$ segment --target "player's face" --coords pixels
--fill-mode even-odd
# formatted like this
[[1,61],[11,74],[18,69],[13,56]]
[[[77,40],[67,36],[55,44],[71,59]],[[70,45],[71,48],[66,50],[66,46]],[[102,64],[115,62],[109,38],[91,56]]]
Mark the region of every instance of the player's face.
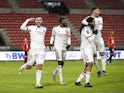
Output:
[[99,16],[101,12],[100,9],[96,9],[95,12],[96,16]]
[[42,25],[43,21],[41,17],[37,17],[35,20],[35,24],[39,27]]
[[67,27],[67,23],[68,23],[67,19],[63,19],[61,23],[64,27]]

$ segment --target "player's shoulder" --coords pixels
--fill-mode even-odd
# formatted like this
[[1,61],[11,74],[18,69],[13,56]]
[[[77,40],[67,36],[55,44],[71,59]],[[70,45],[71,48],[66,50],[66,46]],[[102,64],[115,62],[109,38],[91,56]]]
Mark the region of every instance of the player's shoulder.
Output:
[[46,30],[47,28],[44,26],[42,26],[42,29]]
[[36,26],[34,25],[30,25],[26,27],[31,27],[32,28]]
[[96,17],[100,20],[103,20],[103,17],[101,16]]
[[54,26],[53,29],[54,30],[56,30],[60,28],[59,24],[58,26]]
[[70,30],[70,27],[66,27],[67,30]]

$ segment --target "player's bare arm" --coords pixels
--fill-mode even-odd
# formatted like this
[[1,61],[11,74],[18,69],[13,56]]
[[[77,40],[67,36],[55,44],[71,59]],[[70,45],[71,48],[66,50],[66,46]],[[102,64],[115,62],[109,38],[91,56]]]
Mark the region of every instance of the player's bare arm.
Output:
[[29,30],[27,28],[27,24],[30,22],[34,22],[35,20],[35,18],[29,18],[27,19],[26,19],[24,23],[20,26],[20,29],[25,31]]

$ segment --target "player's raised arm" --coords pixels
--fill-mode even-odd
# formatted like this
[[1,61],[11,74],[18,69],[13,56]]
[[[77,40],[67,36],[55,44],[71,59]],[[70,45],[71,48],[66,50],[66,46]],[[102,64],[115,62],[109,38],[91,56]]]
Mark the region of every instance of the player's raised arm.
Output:
[[28,30],[27,25],[30,21],[33,21],[34,23],[35,19],[36,18],[29,18],[27,19],[26,19],[24,23],[20,26],[20,29],[25,31]]
[[89,16],[85,18],[84,18],[81,23],[84,25],[88,25],[88,24],[87,20]]

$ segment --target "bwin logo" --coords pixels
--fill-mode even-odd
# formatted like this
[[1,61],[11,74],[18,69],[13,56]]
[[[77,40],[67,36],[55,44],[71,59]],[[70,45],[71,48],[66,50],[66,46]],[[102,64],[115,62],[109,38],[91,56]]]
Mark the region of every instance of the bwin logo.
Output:
[[7,53],[6,52],[6,57],[7,59],[11,59],[11,55]]

